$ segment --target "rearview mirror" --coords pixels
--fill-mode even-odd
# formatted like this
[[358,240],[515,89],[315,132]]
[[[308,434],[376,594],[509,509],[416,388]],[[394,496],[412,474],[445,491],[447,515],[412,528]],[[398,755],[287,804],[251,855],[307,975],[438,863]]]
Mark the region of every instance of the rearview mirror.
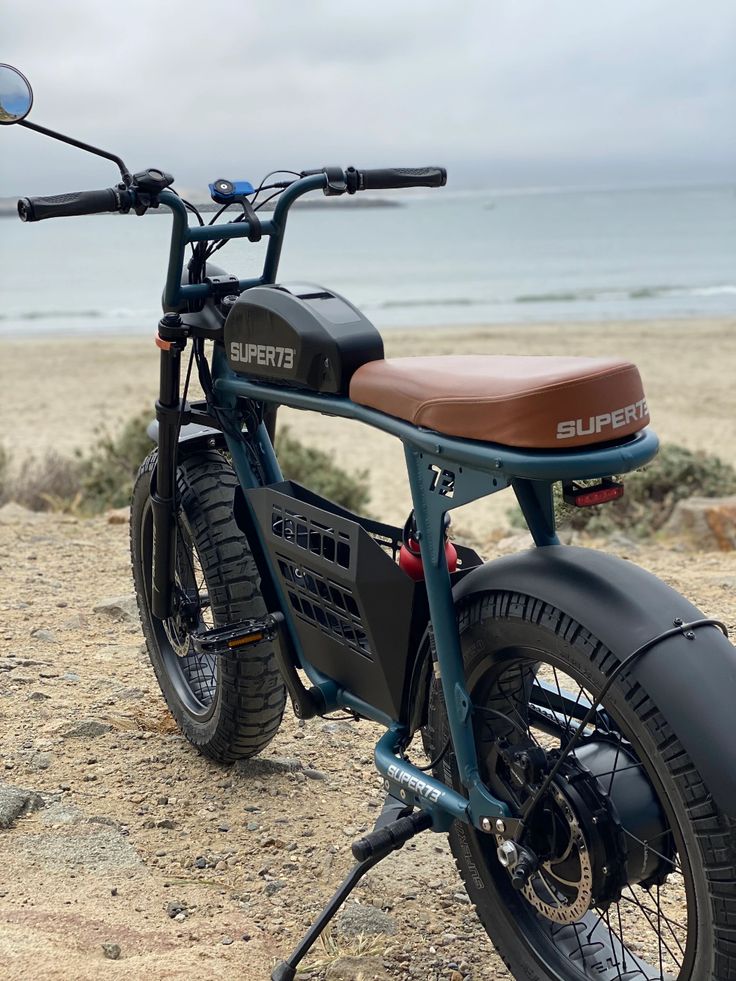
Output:
[[6,125],[19,122],[27,116],[33,104],[33,96],[30,84],[21,72],[9,65],[0,64],[0,124]]

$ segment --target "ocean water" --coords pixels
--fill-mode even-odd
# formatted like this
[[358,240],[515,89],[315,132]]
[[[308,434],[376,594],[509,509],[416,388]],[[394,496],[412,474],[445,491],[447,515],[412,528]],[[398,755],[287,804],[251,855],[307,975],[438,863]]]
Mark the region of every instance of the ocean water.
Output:
[[[568,190],[529,192],[454,192],[447,189],[399,199],[402,207],[382,208],[294,210],[289,219],[279,279],[318,283],[344,294],[381,328],[516,322],[565,321],[732,315],[736,312],[736,186],[633,190]],[[26,225],[12,218],[0,218],[0,335],[83,332],[126,334],[152,331],[160,314],[160,299],[167,259],[170,223],[166,215],[150,214],[144,218],[111,216],[67,218]],[[215,261],[240,277],[258,274],[265,246],[237,241],[219,252]]]

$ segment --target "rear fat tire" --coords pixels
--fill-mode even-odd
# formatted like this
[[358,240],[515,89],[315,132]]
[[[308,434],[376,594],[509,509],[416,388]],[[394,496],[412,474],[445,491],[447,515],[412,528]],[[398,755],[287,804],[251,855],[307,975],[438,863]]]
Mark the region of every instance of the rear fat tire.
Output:
[[[210,703],[193,712],[186,689],[182,690],[179,665],[168,640],[150,610],[150,549],[146,544],[151,522],[150,485],[157,458],[156,450],[142,463],[133,492],[131,511],[131,557],[140,617],[149,657],[167,705],[185,737],[202,753],[224,765],[258,754],[268,745],[280,726],[285,704],[285,691],[270,644],[261,644],[234,658],[216,658],[214,689]],[[216,626],[262,616],[267,612],[260,591],[258,573],[246,539],[233,520],[233,500],[238,481],[228,461],[218,452],[209,451],[186,458],[179,463],[177,478],[181,523],[190,537],[197,554],[211,604],[211,614]]]
[[[623,674],[606,697],[606,703],[636,739],[637,753],[651,771],[684,843],[692,879],[696,922],[696,942],[693,969],[687,973],[688,981],[735,981],[736,971],[736,835],[733,822],[717,808],[703,780],[668,723],[642,687]],[[466,672],[470,692],[499,652],[517,645],[543,651],[598,691],[618,662],[606,647],[569,616],[537,599],[516,593],[493,592],[475,598],[457,612]],[[534,981],[565,981],[569,979],[609,977],[605,971],[581,974],[565,956],[545,961],[531,945],[489,870],[492,860],[482,846],[485,836],[456,820],[449,833],[450,846],[465,887],[492,942],[514,977]],[[447,719],[440,684],[434,681],[430,692],[427,729],[424,734],[425,749],[432,759],[448,740]],[[463,792],[452,751],[434,771],[435,777]]]

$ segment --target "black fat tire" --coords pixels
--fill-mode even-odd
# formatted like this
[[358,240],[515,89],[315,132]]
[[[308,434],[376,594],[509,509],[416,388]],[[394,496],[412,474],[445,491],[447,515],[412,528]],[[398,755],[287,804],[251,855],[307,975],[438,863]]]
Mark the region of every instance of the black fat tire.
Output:
[[[257,754],[267,746],[279,728],[285,706],[285,692],[271,646],[264,643],[233,659],[218,658],[215,669],[216,688],[207,712],[193,713],[179,694],[169,666],[177,667],[170,651],[162,649],[166,643],[158,621],[154,622],[149,605],[148,583],[151,579],[143,540],[150,517],[149,488],[157,457],[156,450],[142,463],[133,492],[131,510],[131,557],[140,617],[149,657],[167,705],[185,737],[202,753],[225,765]],[[207,451],[181,460],[178,470],[178,490],[182,521],[188,532],[198,555],[212,605],[211,610],[215,626],[261,616],[267,612],[259,589],[259,576],[247,542],[233,519],[233,502],[237,479],[228,461],[219,452]]]
[[[736,829],[733,821],[720,811],[678,738],[646,692],[624,672],[605,699],[637,735],[640,759],[647,756],[679,825],[688,853],[693,876],[698,928],[694,964],[687,981],[734,981],[736,977]],[[551,652],[599,689],[618,662],[611,651],[569,616],[534,598],[516,593],[495,592],[476,597],[457,612],[467,678],[477,677],[484,659],[507,646],[524,645]],[[455,821],[449,834],[451,848],[464,885],[492,942],[514,977],[532,981],[546,981],[580,977],[579,972],[541,965],[540,959],[532,954],[487,871],[488,861],[479,844],[481,836],[468,826]],[[424,734],[425,748],[433,759],[448,739],[447,720],[440,685],[435,681],[430,693],[427,729]],[[435,771],[436,777],[462,791],[454,756],[450,751]]]

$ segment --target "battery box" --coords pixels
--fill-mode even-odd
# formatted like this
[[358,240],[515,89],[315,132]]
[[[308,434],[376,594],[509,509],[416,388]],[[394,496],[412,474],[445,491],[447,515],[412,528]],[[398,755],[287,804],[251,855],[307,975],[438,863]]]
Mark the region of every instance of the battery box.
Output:
[[243,292],[231,308],[224,326],[224,342],[229,363],[234,372],[271,383],[287,385],[313,391],[347,396],[352,375],[364,363],[384,358],[383,340],[377,329],[355,306],[338,294],[321,286],[300,284],[281,284],[254,287]]

